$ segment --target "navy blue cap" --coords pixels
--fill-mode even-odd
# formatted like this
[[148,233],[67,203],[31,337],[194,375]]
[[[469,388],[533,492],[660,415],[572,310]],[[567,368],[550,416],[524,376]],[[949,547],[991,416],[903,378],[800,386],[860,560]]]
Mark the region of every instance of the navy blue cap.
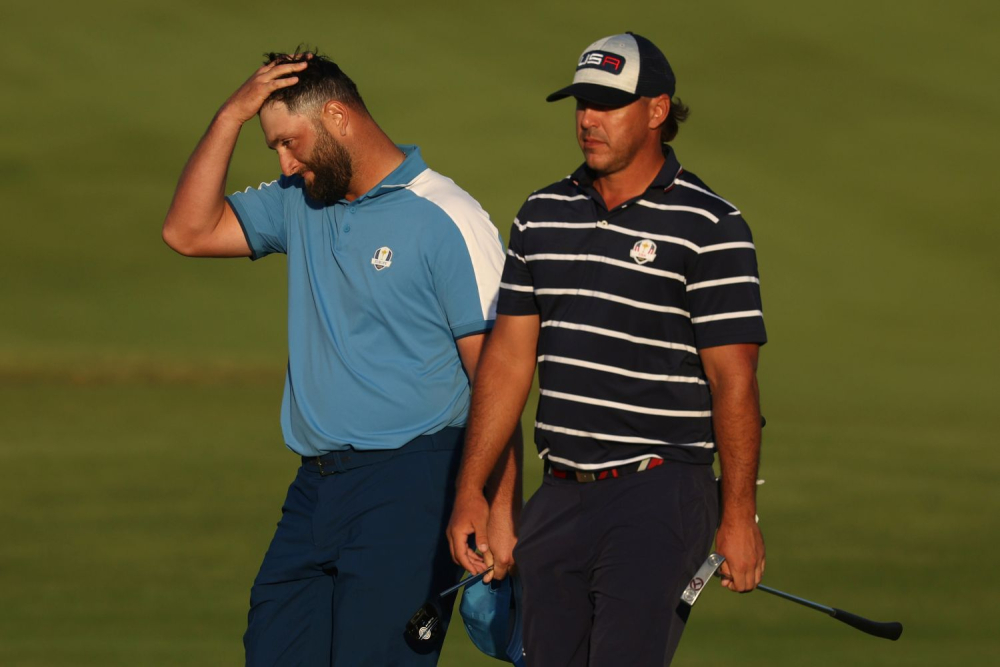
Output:
[[546,98],[550,103],[570,96],[606,106],[621,106],[632,103],[642,97],[656,97],[663,94],[673,97],[676,86],[676,79],[664,54],[648,38],[628,32],[603,38],[588,46],[581,55],[572,84],[553,93]]

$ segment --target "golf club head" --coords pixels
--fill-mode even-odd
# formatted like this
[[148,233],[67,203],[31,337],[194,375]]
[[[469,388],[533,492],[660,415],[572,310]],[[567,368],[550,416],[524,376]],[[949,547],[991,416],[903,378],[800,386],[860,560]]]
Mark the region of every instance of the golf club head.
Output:
[[681,601],[690,607],[694,605],[708,581],[715,575],[719,568],[725,560],[725,557],[720,554],[712,552],[698,570],[681,595]]

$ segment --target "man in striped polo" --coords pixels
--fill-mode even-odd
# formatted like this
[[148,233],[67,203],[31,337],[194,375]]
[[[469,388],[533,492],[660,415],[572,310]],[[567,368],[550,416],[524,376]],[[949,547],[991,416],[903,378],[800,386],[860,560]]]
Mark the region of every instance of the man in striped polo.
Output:
[[[501,285],[497,323],[480,363],[449,537],[455,559],[474,573],[493,563],[499,579],[516,559],[522,580],[526,662],[538,665],[661,665],[670,663],[685,623],[676,611],[681,592],[709,551],[714,532],[717,550],[726,556],[723,585],[735,591],[752,591],[764,571],[764,542],[755,521],[755,484],[759,458],[761,421],[756,373],[759,346],[766,342],[754,244],[739,210],[682,167],[669,144],[688,111],[674,96],[675,78],[666,58],[648,39],[629,33],[600,39],[582,53],[572,85],[549,96],[548,101],[575,97],[577,138],[586,162],[572,175],[529,196],[514,222]],[[541,385],[534,438],[546,470],[542,487],[528,503],[518,531],[509,525],[509,512],[491,515],[482,490],[524,407],[537,360]],[[722,507],[718,506],[712,464],[717,450],[722,474]],[[465,545],[474,532],[479,554]]]

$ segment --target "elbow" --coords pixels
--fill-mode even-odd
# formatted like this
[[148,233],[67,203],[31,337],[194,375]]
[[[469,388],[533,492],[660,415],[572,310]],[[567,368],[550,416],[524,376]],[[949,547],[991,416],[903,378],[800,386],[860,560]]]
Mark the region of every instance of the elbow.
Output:
[[708,378],[709,389],[713,396],[723,396],[744,397],[750,395],[756,395],[758,392],[758,388],[756,376],[753,372],[729,375],[722,375]]
[[179,254],[185,256],[195,256],[195,251],[189,239],[183,233],[179,231],[176,223],[172,223],[171,218],[168,216],[164,222],[161,234],[162,239],[167,246]]

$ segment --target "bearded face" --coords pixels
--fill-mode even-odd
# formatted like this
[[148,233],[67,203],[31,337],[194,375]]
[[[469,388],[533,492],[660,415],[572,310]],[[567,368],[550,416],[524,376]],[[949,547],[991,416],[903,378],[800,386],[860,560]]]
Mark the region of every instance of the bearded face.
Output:
[[308,160],[303,161],[304,168],[313,174],[312,181],[306,180],[305,189],[308,196],[312,199],[327,205],[335,204],[346,196],[353,174],[353,164],[350,154],[326,129],[322,124],[317,122],[315,126],[317,135],[313,150]]

